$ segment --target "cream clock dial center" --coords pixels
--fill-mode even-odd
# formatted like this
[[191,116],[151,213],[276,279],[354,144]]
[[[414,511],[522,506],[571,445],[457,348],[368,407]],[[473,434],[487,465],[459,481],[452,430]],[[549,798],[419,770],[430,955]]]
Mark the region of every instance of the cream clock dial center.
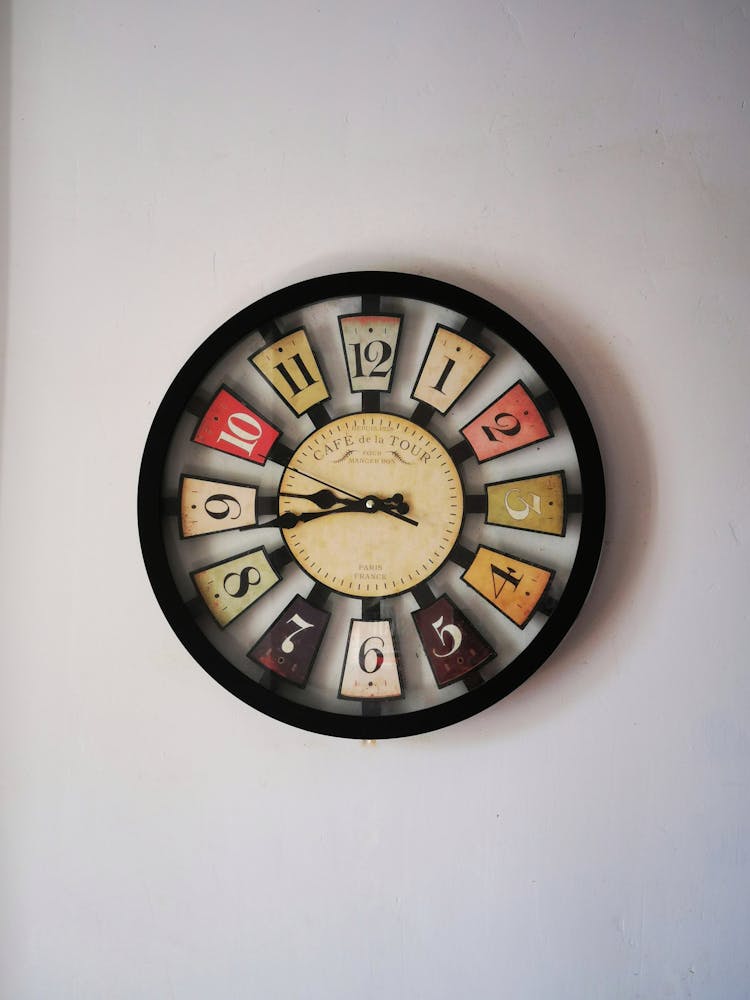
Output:
[[410,420],[385,413],[363,413],[335,419],[309,436],[293,455],[281,479],[279,491],[279,514],[293,513],[299,521],[282,533],[295,560],[308,574],[331,589],[355,597],[382,597],[406,591],[433,575],[448,556],[458,538],[463,518],[463,496],[457,469],[445,448],[432,434]]

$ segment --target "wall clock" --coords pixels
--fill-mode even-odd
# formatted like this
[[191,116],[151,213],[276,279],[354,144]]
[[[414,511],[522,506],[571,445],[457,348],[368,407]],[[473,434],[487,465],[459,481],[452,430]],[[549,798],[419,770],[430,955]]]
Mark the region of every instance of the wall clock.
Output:
[[553,357],[519,322],[481,298],[443,282],[401,273],[357,272],[315,278],[267,296],[233,316],[201,345],[178,374],[157,411],[143,455],[138,498],[141,545],[149,578],[165,616],[194,659],[229,691],[270,716],[309,730],[347,737],[385,738],[429,731],[470,716],[511,692],[546,660],[574,621],[592,581],[601,549],[604,520],[604,485],[600,456],[590,421],[573,386]]

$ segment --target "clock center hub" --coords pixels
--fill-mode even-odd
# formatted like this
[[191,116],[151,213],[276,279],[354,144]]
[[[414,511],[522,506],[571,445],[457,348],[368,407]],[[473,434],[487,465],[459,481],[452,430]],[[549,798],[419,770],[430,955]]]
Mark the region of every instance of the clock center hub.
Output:
[[387,596],[407,591],[434,574],[446,559],[458,537],[463,517],[463,495],[458,470],[444,446],[429,432],[408,419],[386,413],[362,413],[336,419],[311,434],[297,449],[283,474],[279,492],[279,514],[292,513],[298,518],[294,526],[283,530],[284,539],[296,561],[310,576],[336,591],[353,597]]

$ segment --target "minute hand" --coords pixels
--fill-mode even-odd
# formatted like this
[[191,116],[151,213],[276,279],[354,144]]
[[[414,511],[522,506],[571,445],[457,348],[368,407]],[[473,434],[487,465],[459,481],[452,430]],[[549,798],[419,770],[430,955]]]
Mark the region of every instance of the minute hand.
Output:
[[348,498],[336,496],[330,489],[324,489],[311,494],[287,492],[280,492],[278,496],[307,500],[322,509],[328,509],[337,504],[348,504],[352,502],[358,503],[359,499],[351,501]]
[[[329,489],[337,492],[356,501],[367,499],[358,496],[324,481],[300,469],[289,466],[289,470],[305,477]],[[377,509],[381,510],[393,517],[411,524],[418,527],[418,522],[401,514],[387,506],[381,505]],[[343,503],[347,503],[346,500],[341,499],[337,502]],[[378,503],[382,504],[382,502],[373,497]]]

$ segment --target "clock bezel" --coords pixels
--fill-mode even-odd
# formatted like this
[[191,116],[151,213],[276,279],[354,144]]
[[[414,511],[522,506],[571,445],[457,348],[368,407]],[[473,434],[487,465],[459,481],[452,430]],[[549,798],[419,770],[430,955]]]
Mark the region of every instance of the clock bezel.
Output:
[[[519,321],[481,297],[444,281],[400,272],[378,271],[352,271],[312,278],[276,291],[245,307],[222,324],[190,356],[172,382],[156,412],[145,445],[138,485],[138,520],[140,541],[148,578],[163,613],[186,650],[210,676],[242,701],[271,717],[308,731],[354,739],[384,739],[430,732],[464,720],[500,701],[527,680],[552,654],[572,626],[583,605],[594,578],[601,553],[605,520],[605,488],[602,460],[591,420],[574,386],[552,354]],[[204,635],[179,594],[168,563],[162,528],[163,469],[176,424],[187,408],[206,372],[247,333],[283,315],[328,299],[369,295],[408,298],[436,304],[478,321],[520,353],[538,373],[557,402],[571,434],[580,468],[582,504],[580,539],[568,581],[549,620],[521,653],[495,676],[448,702],[400,714],[378,716],[338,714],[290,701],[257,683],[226,660]]]

